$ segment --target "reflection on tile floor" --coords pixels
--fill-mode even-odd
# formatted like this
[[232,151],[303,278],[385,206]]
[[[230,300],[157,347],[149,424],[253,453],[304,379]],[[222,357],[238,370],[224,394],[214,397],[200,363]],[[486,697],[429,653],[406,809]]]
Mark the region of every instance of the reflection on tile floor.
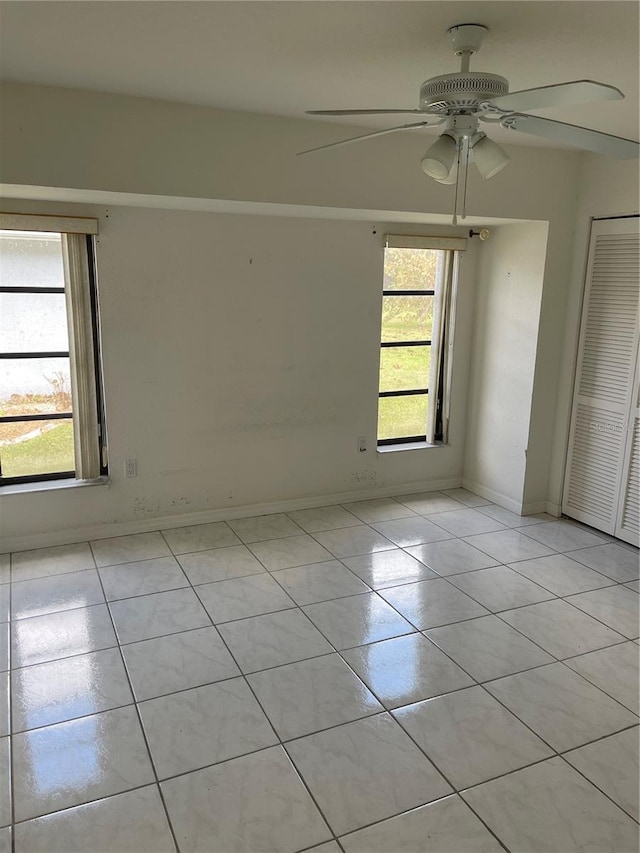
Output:
[[258,853],[428,853],[520,853],[584,851],[638,853],[638,550],[572,522],[539,515],[525,520],[460,488],[138,534],[0,556],[0,851],[19,853]]

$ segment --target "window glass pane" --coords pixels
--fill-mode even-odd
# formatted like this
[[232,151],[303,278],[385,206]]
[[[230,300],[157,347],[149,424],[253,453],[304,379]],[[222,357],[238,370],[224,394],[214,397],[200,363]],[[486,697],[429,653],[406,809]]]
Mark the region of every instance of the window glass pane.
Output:
[[434,296],[384,296],[383,300],[382,321],[382,342],[427,340],[431,339],[433,319]]
[[378,440],[390,439],[414,436],[425,436],[428,399],[428,395],[416,395],[414,396],[380,398],[378,414]]
[[73,424],[71,419],[61,419],[12,423],[0,423],[0,461],[3,477],[18,477],[71,471],[75,469],[74,453]]
[[420,347],[390,347],[381,349],[380,380],[380,391],[388,391],[424,389],[428,388],[431,351],[431,347],[427,346]]
[[0,293],[0,352],[23,352],[68,351],[69,345],[65,299],[64,293]]
[[444,252],[437,250],[386,248],[384,255],[384,269],[383,290],[424,290],[435,289],[438,267]]
[[6,231],[0,231],[0,286],[43,287],[64,287],[61,235],[53,233]]
[[25,359],[0,359],[0,416],[48,413],[55,412],[72,412],[69,358],[27,358]]

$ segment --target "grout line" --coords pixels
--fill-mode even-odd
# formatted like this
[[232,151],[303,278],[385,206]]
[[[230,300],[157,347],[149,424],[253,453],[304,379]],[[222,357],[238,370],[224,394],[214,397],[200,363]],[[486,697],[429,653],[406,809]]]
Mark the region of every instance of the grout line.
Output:
[[[163,792],[160,786],[158,776],[146,733],[138,704],[135,701],[135,695],[130,676],[118,637],[115,623],[110,608],[107,608],[113,631],[118,641],[118,649],[120,658],[131,695],[134,701],[135,712],[139,727],[144,741],[152,772],[155,779],[155,783],[165,814],[171,835],[176,851],[179,851],[176,834],[166,804]],[[99,579],[103,590],[103,594],[106,594],[102,583],[102,578]],[[89,546],[93,552],[90,542]]]
[[[221,640],[235,664],[240,672],[245,684],[259,707],[272,730],[278,742],[278,744],[284,751],[295,772],[307,791],[311,799],[331,834],[333,840],[337,843],[337,838],[330,824],[298,769],[284,747],[284,745],[276,729],[248,679],[248,674],[243,671],[236,658],[221,632],[214,626]],[[276,745],[272,745],[267,748],[271,748]],[[197,595],[195,588],[193,592]]]

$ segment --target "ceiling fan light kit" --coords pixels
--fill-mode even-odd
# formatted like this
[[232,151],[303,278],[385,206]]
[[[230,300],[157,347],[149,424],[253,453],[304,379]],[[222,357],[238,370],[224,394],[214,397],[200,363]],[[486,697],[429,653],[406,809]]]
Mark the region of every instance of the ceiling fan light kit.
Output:
[[424,173],[443,185],[455,185],[453,224],[465,216],[468,164],[473,161],[483,179],[491,178],[507,165],[510,159],[505,150],[479,130],[479,122],[498,123],[505,129],[527,133],[590,151],[622,159],[638,158],[640,150],[639,142],[585,128],[519,112],[528,109],[534,110],[574,103],[593,103],[624,98],[623,92],[613,86],[589,80],[579,80],[509,93],[509,82],[499,75],[469,71],[470,57],[479,50],[489,29],[481,24],[462,24],[447,29],[454,53],[462,59],[460,71],[430,78],[421,85],[418,109],[326,110],[307,111],[316,115],[359,115],[408,113],[422,116],[420,120],[317,147],[300,153],[305,154],[397,131],[444,124],[443,133],[422,157],[421,166]]

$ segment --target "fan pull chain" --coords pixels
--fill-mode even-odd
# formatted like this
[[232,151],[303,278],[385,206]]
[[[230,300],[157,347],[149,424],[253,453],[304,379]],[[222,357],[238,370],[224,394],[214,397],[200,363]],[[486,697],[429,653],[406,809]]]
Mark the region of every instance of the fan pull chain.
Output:
[[454,201],[454,209],[452,223],[454,226],[458,224],[458,214],[462,220],[466,217],[466,206],[467,180],[469,160],[470,142],[467,136],[459,138],[458,143],[457,170]]
[[454,198],[454,208],[452,222],[454,226],[458,224],[458,220],[457,216],[458,210],[459,181],[460,181],[461,153],[461,139],[457,139],[457,163],[456,180]]

